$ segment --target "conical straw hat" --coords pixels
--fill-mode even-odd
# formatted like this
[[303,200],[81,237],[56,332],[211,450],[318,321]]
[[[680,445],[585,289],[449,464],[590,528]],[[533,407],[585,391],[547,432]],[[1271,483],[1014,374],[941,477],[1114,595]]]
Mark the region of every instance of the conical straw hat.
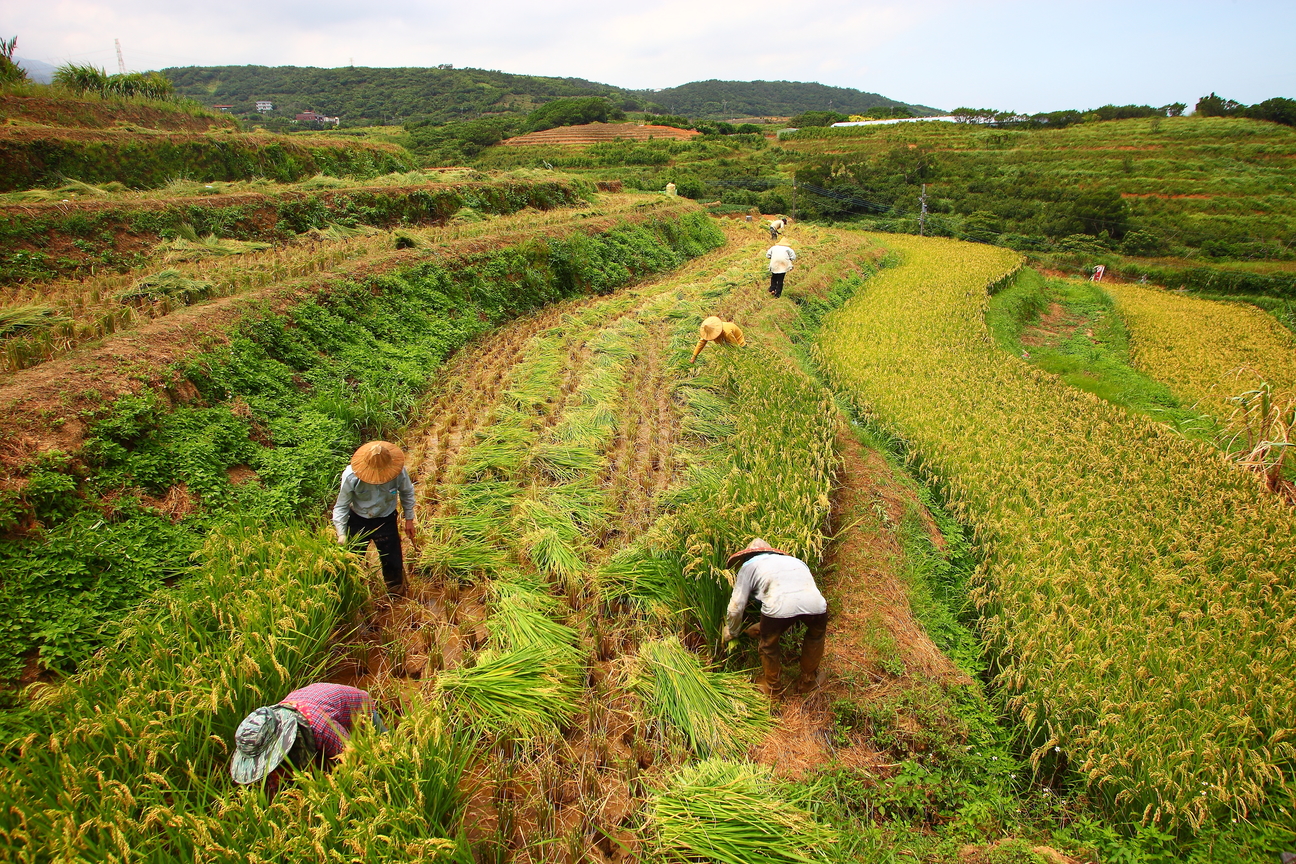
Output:
[[790,554],[773,547],[767,542],[760,538],[754,538],[747,547],[729,556],[726,566],[733,567],[745,562],[750,558],[760,554],[770,553],[782,555]]
[[714,340],[720,336],[723,331],[724,322],[718,316],[710,316],[702,321],[700,328],[700,338],[707,340]]
[[723,332],[727,342],[734,345],[741,347],[745,346],[745,339],[742,330],[737,324],[730,322],[723,322]]
[[405,461],[405,455],[401,449],[395,445],[384,441],[375,441],[362,444],[353,455],[350,464],[353,471],[360,480],[367,483],[378,484],[390,481],[400,473]]

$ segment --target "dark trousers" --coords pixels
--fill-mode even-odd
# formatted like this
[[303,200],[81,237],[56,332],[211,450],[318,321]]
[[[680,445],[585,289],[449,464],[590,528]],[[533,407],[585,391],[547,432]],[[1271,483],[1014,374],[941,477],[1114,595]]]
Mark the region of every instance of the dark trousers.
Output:
[[796,623],[804,623],[807,627],[803,648],[825,640],[828,621],[828,612],[815,615],[804,614],[786,618],[774,618],[762,614],[759,627],[759,652],[763,655],[779,657],[779,643],[782,635]]
[[365,548],[372,539],[380,559],[384,580],[389,588],[399,588],[403,583],[403,562],[401,542],[398,528],[397,513],[394,511],[387,516],[370,519],[351,512],[347,524],[347,537],[350,542],[362,541]]
[[786,273],[771,273],[771,278],[769,292],[776,298],[780,298],[782,291]]

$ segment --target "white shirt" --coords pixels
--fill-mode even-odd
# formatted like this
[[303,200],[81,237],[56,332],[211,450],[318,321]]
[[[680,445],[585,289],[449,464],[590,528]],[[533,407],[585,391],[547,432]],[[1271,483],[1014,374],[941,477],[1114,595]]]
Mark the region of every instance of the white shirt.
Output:
[[785,222],[781,219],[770,221],[769,226],[772,230],[781,231],[785,226]]
[[776,244],[767,251],[767,256],[770,260],[769,268],[771,273],[785,273],[791,270],[796,259],[796,252],[791,248],[782,244]]
[[749,598],[753,593],[760,602],[762,614],[774,618],[789,618],[804,614],[821,614],[827,611],[827,602],[817,588],[808,566],[800,560],[789,555],[763,553],[750,558],[738,571],[727,612],[727,623],[731,633],[736,633]]

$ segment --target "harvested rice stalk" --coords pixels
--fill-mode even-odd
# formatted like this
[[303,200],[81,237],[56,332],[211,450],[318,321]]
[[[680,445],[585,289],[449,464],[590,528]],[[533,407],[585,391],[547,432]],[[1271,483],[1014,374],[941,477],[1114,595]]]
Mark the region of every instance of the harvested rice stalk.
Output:
[[571,678],[579,672],[582,656],[577,643],[578,635],[575,630],[550,618],[549,614],[559,610],[559,604],[555,598],[538,590],[538,586],[530,586],[513,582],[499,582],[494,587],[499,597],[486,623],[493,644],[503,651],[512,651],[532,647],[543,651],[551,668],[564,677]]
[[57,308],[38,304],[27,304],[0,309],[0,338],[6,338],[25,331],[44,329],[72,320]]
[[818,822],[796,801],[779,794],[767,766],[709,760],[679,770],[667,787],[651,798],[647,810],[647,826],[660,861],[684,864],[706,860],[726,864],[807,864],[822,860],[827,847],[836,841],[836,831]]
[[435,688],[443,697],[449,710],[461,722],[484,734],[521,739],[538,738],[557,729],[558,725],[575,714],[577,691],[572,681],[555,672],[549,662],[550,658],[542,647],[531,645],[504,653],[482,652],[475,667],[441,671],[436,678]]
[[132,287],[116,296],[121,302],[134,305],[170,300],[186,305],[208,298],[214,293],[214,286],[211,282],[191,279],[174,269],[167,269],[139,280]]
[[696,655],[685,648],[677,637],[672,636],[640,646],[633,684],[654,720],[674,727],[682,733],[695,751],[704,756],[723,754],[736,755],[762,738],[770,723],[766,702],[742,674],[713,672],[706,670]]

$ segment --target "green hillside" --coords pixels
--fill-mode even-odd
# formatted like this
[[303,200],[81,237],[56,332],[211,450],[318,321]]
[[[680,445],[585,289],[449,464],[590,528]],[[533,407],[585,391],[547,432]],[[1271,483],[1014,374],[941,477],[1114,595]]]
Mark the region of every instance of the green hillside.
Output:
[[789,116],[808,110],[834,110],[856,114],[875,107],[905,107],[920,115],[937,113],[926,106],[912,106],[871,93],[813,83],[779,82],[701,81],[659,91],[636,91],[581,79],[520,75],[480,69],[415,68],[218,66],[214,67],[179,67],[162,70],[176,85],[177,92],[207,105],[230,104],[233,114],[256,118],[255,101],[270,100],[276,109],[263,117],[272,126],[308,109],[342,118],[343,125],[417,121],[440,123],[488,114],[526,113],[541,104],[562,97],[600,95],[611,97],[623,110],[673,113],[715,118],[744,115]]
[[651,98],[672,113],[696,117],[778,116],[789,117],[805,111],[833,110],[845,114],[863,114],[873,108],[908,108],[915,116],[932,116],[942,113],[936,109],[920,105],[911,105],[884,97],[879,94],[815,83],[780,81],[723,81],[715,79],[690,83],[652,93]]

